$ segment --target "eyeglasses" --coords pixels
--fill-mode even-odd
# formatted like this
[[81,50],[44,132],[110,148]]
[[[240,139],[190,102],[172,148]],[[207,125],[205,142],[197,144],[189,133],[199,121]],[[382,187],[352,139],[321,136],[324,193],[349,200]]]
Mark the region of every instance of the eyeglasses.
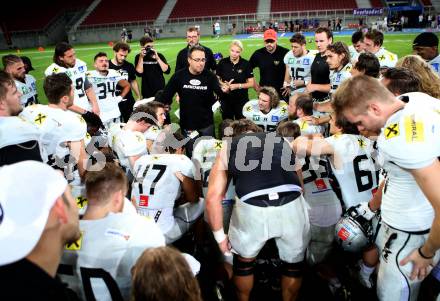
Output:
[[198,63],[199,62],[206,62],[206,58],[195,58],[195,59],[190,57],[190,59]]

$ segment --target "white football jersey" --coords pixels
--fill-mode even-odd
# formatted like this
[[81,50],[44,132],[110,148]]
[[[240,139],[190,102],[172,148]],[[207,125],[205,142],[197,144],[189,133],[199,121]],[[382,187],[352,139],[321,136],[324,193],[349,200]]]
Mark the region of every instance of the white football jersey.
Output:
[[325,129],[323,126],[312,124],[314,123],[301,119],[303,118],[299,118],[295,120],[292,121],[295,123],[299,125],[301,131],[301,135],[305,135],[320,134],[318,133],[323,134]]
[[[203,182],[203,195],[206,199],[209,181],[209,175],[218,153],[222,147],[222,141],[215,139],[204,139],[199,141],[198,141],[193,150],[193,159],[198,161],[200,165],[201,169],[201,173]],[[235,200],[235,188],[231,180],[228,187],[228,188],[224,197],[224,200]]]
[[351,77],[351,75],[350,71],[352,67],[351,63],[346,64],[341,70],[337,71],[334,71],[334,70],[330,72],[330,83],[331,87],[330,94],[333,94],[342,82]]
[[63,281],[80,296],[82,300],[87,300],[86,296],[95,296],[96,300],[122,300],[129,300],[131,285],[131,269],[145,249],[163,246],[165,245],[165,239],[162,233],[152,220],[136,215],[124,213],[110,213],[106,217],[96,220],[80,220],[81,237],[78,241],[66,245],[60,264],[58,274]]
[[436,56],[435,58],[428,62],[435,72],[440,75],[440,55]]
[[390,68],[391,67],[395,67],[396,64],[398,60],[398,56],[382,47],[383,48],[380,48],[378,52],[375,53],[375,56],[378,58],[380,65],[381,68],[386,67]]
[[161,129],[159,126],[153,125],[152,125],[145,131],[144,136],[146,140],[156,141],[156,139],[158,138],[160,131],[161,133]]
[[411,101],[402,109],[393,114],[387,121],[378,139],[378,145],[380,153],[384,160],[383,168],[388,176],[384,187],[381,206],[382,218],[388,225],[404,231],[419,231],[431,228],[434,215],[433,208],[417,184],[409,170],[422,168],[431,165],[440,155],[440,110],[434,110],[429,102],[417,101]]
[[[309,51],[301,57],[295,57],[292,51],[289,51],[284,58],[284,62],[289,69],[289,73],[293,83],[293,80],[303,80],[306,82],[311,82],[311,66],[317,53],[313,51]],[[304,86],[293,91],[291,91],[295,93],[304,92],[305,88]]]
[[113,149],[116,154],[121,165],[125,170],[126,172],[130,170],[133,174],[133,170],[130,164],[129,157],[135,156],[139,156],[147,153],[146,141],[143,133],[135,131],[124,130],[123,128],[126,124],[113,124],[110,128],[108,132],[108,142],[109,146]]
[[258,103],[258,99],[248,101],[243,108],[243,114],[245,118],[251,120],[265,131],[268,132],[275,131],[277,126],[279,122],[287,118],[288,116],[287,103],[283,101],[280,101],[278,106],[272,109],[266,114],[260,111]]
[[302,167],[302,174],[304,186],[304,197],[310,207],[309,212],[310,223],[322,227],[327,227],[335,224],[340,218],[342,211],[339,199],[333,190],[329,180],[329,165],[327,159],[323,157],[311,156],[307,156]]
[[26,81],[22,82],[18,80],[14,80],[16,86],[18,91],[23,94],[22,95],[20,99],[20,100],[22,107],[25,107],[33,104],[37,104],[38,103],[37,96],[37,87],[35,78],[31,75],[30,74],[26,74],[25,76],[25,80]]
[[338,181],[341,190],[343,201],[347,209],[360,203],[370,201],[378,186],[379,170],[371,156],[378,152],[373,148],[373,142],[361,135],[338,134],[324,139],[332,145],[334,150],[334,154],[330,161],[333,172]]
[[85,92],[84,86],[86,78],[87,67],[86,63],[76,58],[75,66],[71,68],[66,68],[62,67],[55,63],[52,63],[45,71],[45,77],[55,73],[66,73],[72,81],[73,83],[75,95],[74,104],[82,108],[82,109],[90,111],[91,110],[91,106],[88,100],[88,98]]
[[35,140],[39,142],[41,133],[35,125],[29,122],[20,116],[9,116],[7,117],[0,117],[0,149],[6,146],[13,145]]
[[43,148],[48,157],[48,164],[65,170],[65,175],[70,185],[80,185],[80,180],[76,163],[71,155],[69,149],[65,142],[78,141],[84,140],[87,132],[87,128],[86,123],[83,118],[79,115],[70,111],[66,111],[59,108],[50,107],[46,105],[37,104],[25,108],[20,114],[20,116],[37,127],[41,133],[40,140]]
[[182,187],[181,182],[177,177],[175,173],[179,172],[185,176],[193,179],[195,170],[194,164],[189,158],[184,155],[172,154],[158,154],[154,155],[145,155],[138,159],[134,166],[134,172],[135,180],[132,185],[132,197],[135,201],[138,214],[145,216],[149,216],[154,219],[165,234],[173,225],[174,221],[173,209],[176,201],[180,196]]
[[113,69],[109,69],[107,75],[102,74],[96,70],[93,70],[86,73],[86,75],[94,90],[100,110],[100,117],[103,122],[106,122],[112,119],[120,117],[120,112],[117,99],[115,93],[117,84],[122,78],[119,72]]

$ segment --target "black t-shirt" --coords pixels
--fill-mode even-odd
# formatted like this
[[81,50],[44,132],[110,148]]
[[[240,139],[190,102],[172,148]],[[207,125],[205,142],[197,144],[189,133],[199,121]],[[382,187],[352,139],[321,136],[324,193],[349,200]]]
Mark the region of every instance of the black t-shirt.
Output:
[[[119,71],[119,72],[123,78],[124,79],[131,83],[131,81],[136,80],[136,73],[134,65],[126,61],[121,65],[120,66],[116,65],[110,60],[109,63],[109,69],[113,69]],[[126,99],[131,102],[134,102],[134,98],[132,94],[132,93],[131,89],[130,92],[126,95]],[[120,95],[120,94],[122,90],[120,86],[118,84],[116,92],[116,95]]]
[[250,59],[250,64],[252,69],[258,67],[260,71],[260,86],[270,86],[275,88],[280,93],[284,81],[285,71],[284,57],[289,50],[279,45],[277,45],[276,49],[273,53],[269,53],[264,47],[257,50],[253,53]]
[[74,300],[79,300],[76,294],[72,291],[66,288],[66,286],[57,279],[52,277],[39,267],[25,258],[11,264],[0,266],[0,281],[1,285],[0,300],[37,300],[54,301],[65,300],[69,301]]
[[[216,70],[216,75],[220,77],[222,81],[226,81],[228,82],[233,79],[235,80],[231,83],[237,84],[242,83],[246,83],[248,78],[253,78],[253,72],[250,66],[250,64],[246,59],[240,58],[238,62],[234,65],[231,61],[229,57],[228,57],[221,60],[218,64]],[[222,95],[222,99],[234,99],[246,101],[248,100],[248,89],[237,89]]]
[[[143,73],[136,72],[136,75],[142,78],[142,84],[141,89],[142,97],[145,98],[154,97],[157,91],[162,90],[165,85],[165,79],[162,73],[169,74],[170,70],[169,64],[167,71],[163,72],[157,60],[150,57],[145,56],[143,60]],[[160,53],[158,53],[161,60],[166,64],[168,64],[164,56]],[[135,57],[135,66],[137,66],[139,59],[139,53]]]
[[[189,46],[188,46],[181,50],[180,50],[177,56],[176,61],[176,66],[175,70],[176,72],[180,70],[188,67],[188,54]],[[209,48],[200,44],[198,45],[201,46],[205,49],[205,56],[207,61],[206,61],[204,69],[214,71],[216,68],[216,63],[213,54],[212,50]]]
[[166,86],[162,95],[158,100],[166,104],[171,104],[172,98],[175,94],[177,92],[180,97],[180,124],[183,129],[188,130],[193,130],[202,129],[213,124],[213,117],[212,106],[216,100],[214,94],[220,95],[222,93],[218,78],[210,71],[204,70],[201,74],[195,75],[190,73],[187,67],[175,73],[170,79]]
[[[329,84],[330,82],[330,70],[325,58],[321,56],[321,53],[318,53],[315,57],[311,67],[311,80],[313,84]],[[317,100],[322,100],[328,97],[328,93],[317,91],[313,92],[312,93],[312,97]]]
[[[301,187],[299,179],[294,167],[295,161],[295,157],[293,152],[287,142],[281,137],[276,135],[276,133],[263,133],[253,133],[241,135],[233,139],[230,148],[230,156],[228,162],[228,170],[235,184],[236,193],[239,198],[252,192],[259,190],[266,189],[288,184],[293,184]],[[253,162],[258,162],[254,169],[249,168],[256,164]]]
[[9,145],[2,148],[0,148],[0,166],[12,164],[23,161],[29,160],[33,160],[43,162],[41,155],[38,141],[32,140],[34,141],[29,141],[22,143],[13,145]]

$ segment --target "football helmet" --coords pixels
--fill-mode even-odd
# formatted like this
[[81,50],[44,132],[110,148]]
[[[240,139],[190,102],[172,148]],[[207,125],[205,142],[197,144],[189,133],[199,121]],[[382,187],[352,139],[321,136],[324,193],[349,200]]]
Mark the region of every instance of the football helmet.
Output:
[[372,223],[364,217],[358,213],[356,207],[350,207],[345,213],[336,225],[335,230],[336,240],[342,247],[345,251],[356,252],[360,251],[368,244],[372,241],[373,234],[373,230]]

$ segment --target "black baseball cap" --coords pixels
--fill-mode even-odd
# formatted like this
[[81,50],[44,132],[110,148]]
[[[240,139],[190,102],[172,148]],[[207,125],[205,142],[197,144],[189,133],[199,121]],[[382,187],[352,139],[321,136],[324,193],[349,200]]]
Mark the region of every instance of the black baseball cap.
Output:
[[437,35],[431,32],[424,32],[420,34],[414,39],[413,46],[414,47],[431,47],[438,46],[439,42]]
[[27,65],[27,69],[26,67],[27,72],[34,70],[36,70],[32,67],[32,63],[30,59],[28,58],[30,57],[25,56],[21,56],[21,58],[24,64]]

